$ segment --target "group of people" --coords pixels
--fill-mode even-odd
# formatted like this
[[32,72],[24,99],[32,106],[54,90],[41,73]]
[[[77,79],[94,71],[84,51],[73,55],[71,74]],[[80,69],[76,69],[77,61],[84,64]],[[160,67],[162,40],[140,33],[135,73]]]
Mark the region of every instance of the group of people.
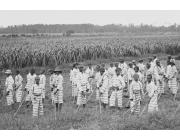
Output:
[[178,72],[175,64],[175,60],[169,55],[167,62],[167,68],[165,68],[155,55],[153,58],[149,58],[147,64],[145,65],[142,59],[137,62],[134,60],[128,64],[122,59],[121,59],[119,63],[111,63],[108,67],[104,64],[98,65],[94,68],[90,65],[86,68],[81,65],[75,64],[70,72],[70,80],[72,84],[72,94],[73,100],[78,106],[83,105],[81,106],[85,107],[87,102],[87,95],[93,93],[92,87],[95,87],[96,96],[96,100],[98,100],[105,110],[108,105],[111,109],[116,107],[116,99],[117,101],[117,106],[120,111],[123,107],[123,97],[129,98],[127,103],[126,103],[125,107],[130,109],[133,114],[139,115],[141,108],[141,102],[143,98],[148,97],[148,112],[151,113],[158,111],[158,100],[163,93],[164,95],[166,82],[169,90],[175,98],[178,90],[178,83],[177,78]]
[[[7,105],[14,109],[15,104],[19,104],[20,107],[20,103],[25,103],[27,108],[32,104],[33,108],[32,115],[34,117],[42,116],[44,113],[43,109],[43,105],[47,91],[46,84],[46,79],[45,70],[41,70],[40,74],[36,74],[34,69],[31,69],[27,75],[26,85],[23,91],[23,79],[21,75],[19,70],[16,71],[15,79],[13,79],[12,72],[11,70],[6,70],[5,74],[7,75],[5,82],[5,94],[7,101]],[[61,69],[57,67],[55,70],[50,70],[51,75],[50,78],[50,89],[52,104],[56,107],[56,111],[60,111],[63,103],[63,78]]]
[[[70,78],[72,89],[72,95],[73,103],[77,105],[78,108],[81,107],[85,108],[88,101],[86,97],[91,97],[95,92],[96,99],[101,106],[106,109],[108,105],[111,109],[116,107],[116,99],[117,101],[117,106],[120,111],[123,107],[123,98],[125,94],[128,101],[124,107],[130,108],[131,113],[139,115],[141,106],[141,101],[147,94],[148,98],[148,112],[153,112],[158,111],[158,100],[160,95],[164,93],[165,85],[167,83],[170,92],[175,96],[178,90],[177,76],[178,72],[175,64],[175,60],[171,57],[168,57],[167,65],[166,69],[157,58],[155,55],[153,58],[149,58],[147,64],[145,65],[142,59],[137,62],[134,60],[127,65],[125,61],[122,59],[117,63],[110,63],[110,66],[108,67],[104,64],[98,65],[94,67],[90,64],[86,67],[77,63],[75,63],[70,71]],[[13,78],[11,70],[6,70],[6,76],[5,86],[6,90],[5,94],[7,101],[7,106],[12,106],[16,103],[18,104],[25,101],[27,107],[29,107],[32,103],[33,109],[32,113],[33,117],[38,117],[39,115],[43,115],[43,105],[45,97],[48,92],[50,93],[51,101],[55,108],[56,112],[61,110],[63,102],[63,81],[62,70],[58,67],[54,70],[50,70],[49,83],[47,79],[46,80],[45,70],[42,70],[40,74],[36,74],[34,69],[31,69],[27,75],[25,90],[23,90],[23,79],[20,73],[20,71],[16,71],[15,80]],[[50,91],[47,91],[47,82],[50,87]]]

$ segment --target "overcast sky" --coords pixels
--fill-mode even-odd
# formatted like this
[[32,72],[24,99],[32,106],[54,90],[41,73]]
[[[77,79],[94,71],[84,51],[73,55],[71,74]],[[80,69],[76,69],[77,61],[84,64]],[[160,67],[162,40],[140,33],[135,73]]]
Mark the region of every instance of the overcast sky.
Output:
[[157,26],[163,25],[166,26],[171,25],[175,23],[180,24],[180,10],[178,11],[0,11],[0,26],[6,27],[6,26],[10,25],[31,24],[75,24],[90,23],[98,25],[113,24],[120,24],[127,25],[132,23],[136,25],[142,23],[147,24],[151,24]]

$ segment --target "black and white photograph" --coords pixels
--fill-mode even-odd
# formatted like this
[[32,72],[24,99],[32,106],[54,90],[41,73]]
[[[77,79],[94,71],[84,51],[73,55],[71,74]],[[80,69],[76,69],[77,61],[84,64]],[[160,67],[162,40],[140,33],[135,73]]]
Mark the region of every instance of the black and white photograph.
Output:
[[0,10],[0,130],[180,130],[180,14],[180,10]]

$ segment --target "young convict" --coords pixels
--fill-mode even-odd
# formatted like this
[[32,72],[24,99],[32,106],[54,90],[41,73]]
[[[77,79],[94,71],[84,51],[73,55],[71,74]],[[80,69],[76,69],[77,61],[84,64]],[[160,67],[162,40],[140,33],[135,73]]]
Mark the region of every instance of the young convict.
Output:
[[88,64],[88,66],[86,70],[85,71],[86,75],[87,74],[90,87],[90,90],[89,90],[91,94],[93,92],[92,85],[93,85],[94,71],[94,70],[91,64]]
[[45,70],[42,70],[40,76],[39,74],[40,82],[41,86],[42,85],[43,90],[42,97],[42,98],[44,104],[45,97],[45,93],[46,81]]
[[70,74],[70,79],[72,86],[72,95],[74,103],[78,102],[77,101],[77,93],[78,95],[77,86],[77,76],[79,72],[79,70],[77,66],[79,65],[76,63],[73,65],[72,71],[71,69]]
[[[116,71],[116,67],[114,67],[113,63],[111,63],[109,68],[108,69],[108,75],[109,81],[112,81],[113,76],[116,74],[115,69]],[[109,82],[109,86],[111,87],[112,83],[113,82]]]
[[30,74],[27,75],[27,83],[25,87],[25,89],[27,92],[26,100],[27,106],[28,107],[29,107],[31,103],[32,93],[33,88],[32,88],[35,82],[35,76],[36,78],[35,70],[33,69],[31,69]]
[[175,63],[175,60],[173,59],[171,59],[170,64],[170,66],[167,72],[167,76],[166,74],[168,81],[168,85],[173,95],[176,95],[177,93],[178,88],[177,83],[177,78],[176,80],[177,76],[178,73],[177,70]]
[[108,92],[109,88],[108,83],[109,85],[108,78],[108,77],[106,73],[105,74],[105,69],[104,68],[100,68],[100,75],[97,85],[99,91],[100,99],[104,109],[105,109],[108,103]]
[[41,77],[37,76],[35,78],[35,84],[33,84],[32,89],[32,97],[33,111],[32,115],[35,119],[36,118],[40,115],[41,116],[44,114],[43,109],[42,95],[43,93],[43,87],[40,83],[40,78]]
[[96,87],[96,100],[99,100],[99,94],[98,85],[100,78],[100,66],[98,64],[96,67],[95,79]]
[[141,98],[141,94],[143,94],[143,88],[141,82],[139,80],[139,76],[138,74],[134,74],[133,76],[134,80],[132,82],[130,86],[130,99],[131,103],[130,101],[131,112],[137,115],[139,115],[140,111],[140,104]]
[[83,105],[83,108],[85,108],[86,104],[86,96],[88,92],[90,89],[89,81],[88,80],[88,76],[85,72],[85,68],[82,66],[80,66],[79,69],[80,72],[79,73],[77,76],[77,87],[78,91],[77,102],[77,106]]
[[110,97],[110,104],[109,102],[110,107],[115,107],[116,99],[117,97],[118,103],[118,109],[120,109],[124,106],[122,106],[122,102],[123,90],[125,86],[125,83],[123,77],[121,75],[121,70],[122,69],[118,68],[114,71],[116,72],[111,81],[110,81],[112,84],[110,88],[112,91],[112,93]]
[[52,105],[54,102],[54,96],[53,89],[55,81],[55,74],[53,70],[49,70],[50,76],[49,80],[50,88],[51,92],[50,90],[51,93],[50,93]]
[[14,103],[13,98],[13,93],[14,79],[13,79],[11,70],[6,70],[5,74],[7,75],[5,82],[6,93],[7,105],[10,106],[12,105],[12,108]]
[[156,60],[156,66],[154,68],[154,78],[156,82],[155,82],[158,88],[158,93],[163,94],[164,92],[165,84],[164,86],[165,83],[164,82],[165,70],[163,66],[162,65],[159,60]]
[[55,73],[55,81],[53,90],[54,96],[54,101],[56,108],[56,112],[61,111],[63,102],[63,78],[61,69],[57,67],[57,69],[56,67],[54,71]]
[[158,91],[157,87],[152,79],[152,75],[151,74],[147,76],[147,81],[146,90],[148,94],[149,98],[148,112],[151,113],[155,111],[158,111],[158,106],[157,102],[158,98]]
[[20,71],[18,70],[16,71],[15,82],[15,88],[16,102],[19,103],[21,102],[22,98],[22,85],[23,79],[21,75],[20,76]]

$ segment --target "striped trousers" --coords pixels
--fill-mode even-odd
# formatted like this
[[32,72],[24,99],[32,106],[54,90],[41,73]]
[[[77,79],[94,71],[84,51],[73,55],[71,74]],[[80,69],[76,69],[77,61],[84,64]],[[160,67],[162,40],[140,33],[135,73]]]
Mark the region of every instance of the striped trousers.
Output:
[[177,87],[177,82],[176,78],[172,78],[174,79],[170,79],[168,82],[168,85],[170,89],[173,94],[177,94],[178,86]]
[[108,104],[108,90],[104,91],[106,92],[101,92],[100,90],[100,98],[102,103],[107,104]]
[[163,80],[161,83],[159,81],[157,85],[158,87],[158,92],[160,93],[164,93],[165,91],[164,92],[165,84]]
[[[64,90],[60,89],[54,94],[54,103],[58,103],[59,104],[63,103],[63,91]],[[55,88],[55,90],[56,90],[56,89]]]
[[77,100],[77,105],[81,105],[86,104],[86,91],[84,96],[82,93],[82,92],[79,91],[78,93]]
[[153,93],[155,94],[150,101],[148,107],[148,112],[151,113],[157,111],[158,111],[158,106],[157,102],[158,94],[157,93]]
[[115,106],[116,100],[117,98],[118,103],[118,107],[120,107],[121,109],[122,105],[122,97],[123,91],[121,90],[115,90],[113,91],[112,92],[112,93],[110,97],[109,103],[110,107]]
[[99,90],[99,89],[96,89],[96,100],[99,100],[99,95],[100,97]]
[[78,91],[77,90],[77,85],[73,83],[72,84],[72,97],[77,97],[78,92],[77,94]]
[[16,97],[16,102],[19,102],[17,103],[21,102],[22,98],[22,87],[19,87],[16,91],[15,93]]
[[33,96],[32,102],[33,104],[33,111],[32,116],[34,117],[38,117],[38,114],[42,116],[44,114],[43,109],[42,96],[41,95],[39,96]]
[[33,90],[30,88],[28,88],[27,91],[28,93],[26,97],[26,101],[31,101],[32,99],[32,94]]
[[13,98],[13,92],[11,91],[9,91],[9,95],[6,96],[7,102],[7,104],[8,106],[13,104],[14,103]]
[[42,91],[42,98],[45,99],[45,88],[43,88]]
[[131,112],[136,114],[139,115],[140,111],[140,102],[141,96],[140,95],[140,91],[136,91],[132,94],[134,94],[134,98],[132,102],[131,100],[130,108],[131,106]]

